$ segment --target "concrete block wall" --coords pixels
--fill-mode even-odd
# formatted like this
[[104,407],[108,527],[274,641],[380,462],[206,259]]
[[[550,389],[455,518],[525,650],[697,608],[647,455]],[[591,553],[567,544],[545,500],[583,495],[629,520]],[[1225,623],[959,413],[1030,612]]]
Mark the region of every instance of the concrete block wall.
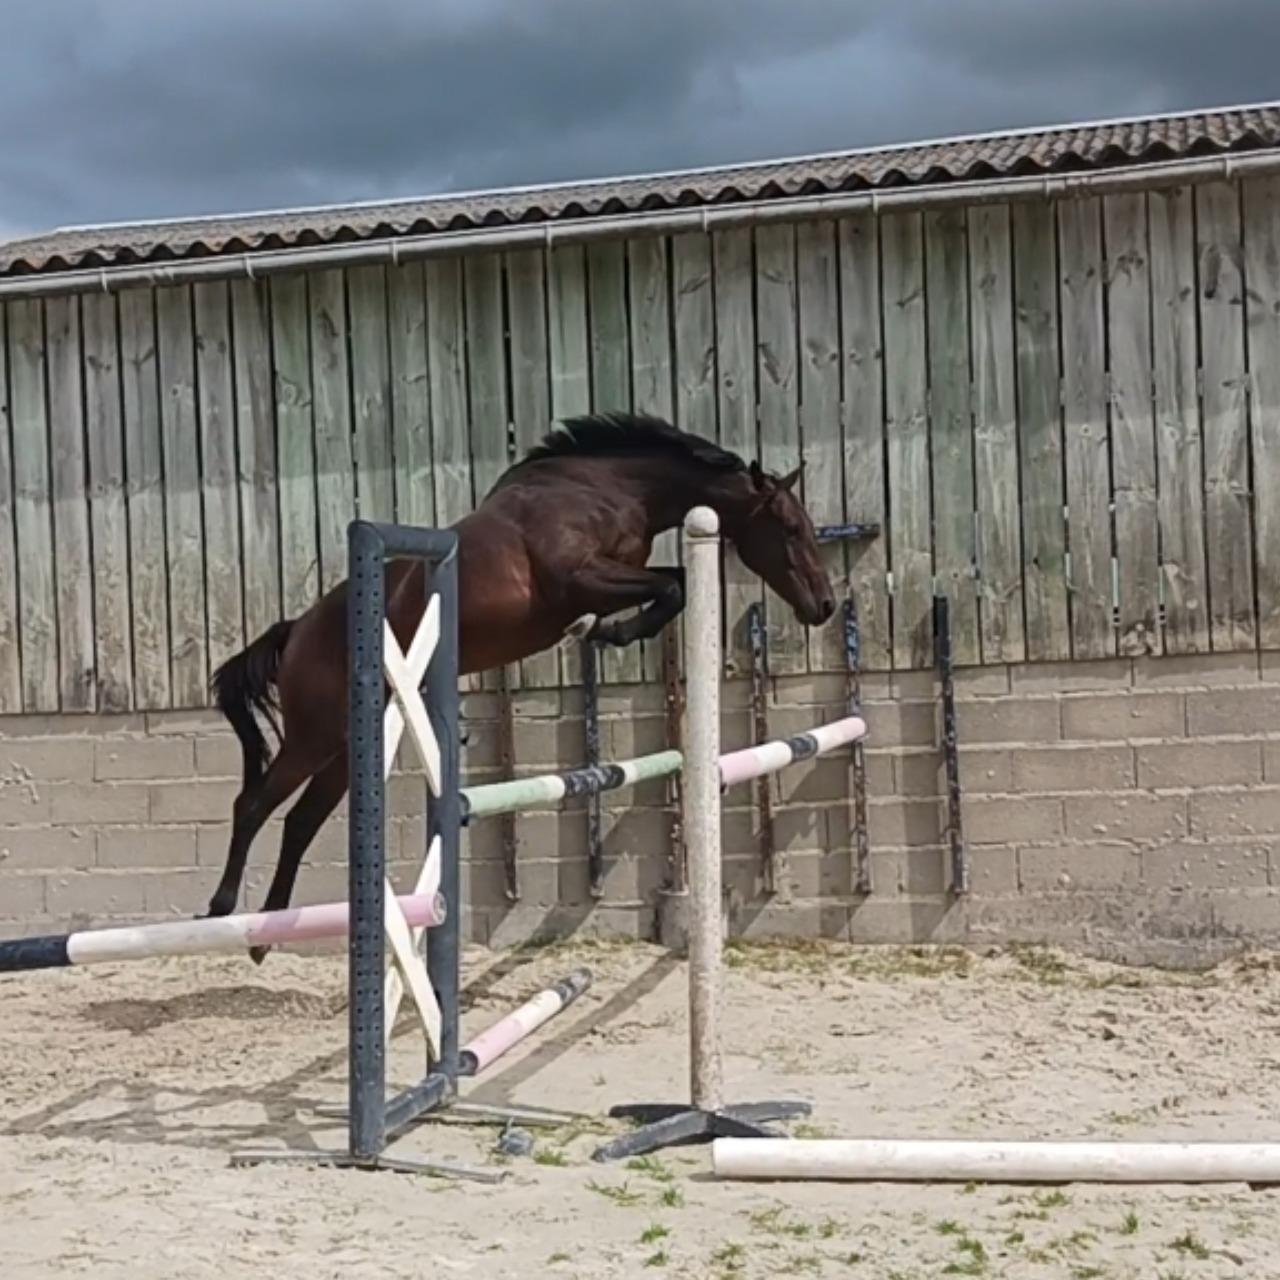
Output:
[[[848,758],[842,754],[797,766],[773,779],[780,882],[771,901],[760,894],[751,787],[726,796],[724,865],[732,931],[741,935],[834,936],[861,942],[1057,942],[1083,952],[1137,960],[1201,963],[1243,946],[1280,942],[1280,656],[1246,654],[974,669],[958,673],[963,821],[972,862],[972,894],[962,902],[948,897],[939,706],[931,673],[866,677],[871,896],[854,896]],[[193,914],[203,909],[221,870],[240,765],[237,744],[211,713],[127,716],[16,717],[0,720],[0,936]],[[486,819],[466,837],[464,882],[468,936],[495,945],[571,933],[652,935],[669,842],[664,782],[604,797],[605,895],[593,902],[587,890],[585,802],[517,819],[522,899],[513,904],[504,897],[499,822]],[[565,767],[583,759],[581,696],[570,690],[517,694],[516,755],[522,774]],[[660,688],[602,688],[602,752],[617,759],[664,746]],[[842,713],[842,677],[782,677],[774,682],[770,732],[780,736]],[[388,849],[397,883],[406,884],[423,846],[423,782],[403,773],[390,786]],[[345,899],[345,804],[313,844],[299,882],[297,902]],[[468,781],[498,777],[494,697],[468,695]],[[258,839],[251,860],[248,905],[259,905],[279,846],[279,814]],[[725,685],[725,748],[750,741],[746,681]]]

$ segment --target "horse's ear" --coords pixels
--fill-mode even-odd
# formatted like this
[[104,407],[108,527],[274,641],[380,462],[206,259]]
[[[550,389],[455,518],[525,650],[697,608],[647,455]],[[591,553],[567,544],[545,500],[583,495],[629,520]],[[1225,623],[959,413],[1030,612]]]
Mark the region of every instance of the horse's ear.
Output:
[[758,490],[762,490],[766,487],[767,477],[757,460],[752,460],[749,465],[749,475],[754,488]]
[[792,489],[801,476],[803,469],[803,462],[800,466],[777,481],[777,487],[783,490],[788,490]]

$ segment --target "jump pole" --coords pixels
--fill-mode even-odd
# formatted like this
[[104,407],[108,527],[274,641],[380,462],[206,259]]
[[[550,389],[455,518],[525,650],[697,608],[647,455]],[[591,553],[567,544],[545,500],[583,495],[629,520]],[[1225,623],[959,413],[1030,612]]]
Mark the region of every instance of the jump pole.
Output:
[[1280,1183],[1280,1144],[1193,1142],[1135,1142],[828,1139],[778,1141],[729,1137],[715,1140],[712,1147],[713,1173],[724,1179],[1042,1183],[1246,1183],[1264,1185]]
[[[256,946],[276,947],[348,935],[351,909],[346,901],[298,907],[281,911],[249,913],[224,917],[100,929],[0,942],[0,973],[140,960],[171,956],[233,952]],[[397,896],[398,905],[409,925],[418,928],[438,927],[444,921],[448,906],[439,891],[439,859],[435,858],[435,885],[420,893]]]
[[721,655],[720,644],[719,522],[713,510],[700,506],[689,512],[684,523],[687,596],[684,626],[685,646],[686,707],[682,754],[681,799],[683,832],[688,852],[689,920],[688,944],[689,1000],[690,1104],[640,1103],[612,1107],[609,1116],[637,1121],[641,1127],[597,1148],[592,1158],[599,1162],[630,1158],[661,1148],[727,1137],[777,1138],[766,1123],[811,1114],[810,1104],[797,1100],[725,1105],[724,1097],[719,998],[724,928],[721,863],[721,790],[862,738],[867,730],[863,719],[852,716],[795,736],[719,756]]

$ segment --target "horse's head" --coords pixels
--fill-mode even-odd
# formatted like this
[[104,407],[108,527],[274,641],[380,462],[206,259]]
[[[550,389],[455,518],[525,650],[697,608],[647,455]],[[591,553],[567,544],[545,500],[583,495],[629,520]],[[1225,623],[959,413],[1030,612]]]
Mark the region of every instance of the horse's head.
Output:
[[750,491],[722,513],[725,535],[734,545],[743,563],[791,606],[798,620],[806,626],[818,626],[827,622],[835,612],[836,604],[833,586],[821,560],[813,523],[804,507],[792,491],[801,474],[801,467],[781,478],[770,474],[753,461],[749,467]]

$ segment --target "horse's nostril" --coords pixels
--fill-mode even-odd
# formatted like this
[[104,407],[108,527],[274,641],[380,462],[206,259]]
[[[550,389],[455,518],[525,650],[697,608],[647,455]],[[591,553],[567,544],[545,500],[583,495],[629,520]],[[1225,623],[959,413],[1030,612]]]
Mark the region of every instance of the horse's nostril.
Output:
[[827,621],[834,615],[835,609],[835,604],[834,600],[828,599],[821,602],[820,611],[823,622]]

